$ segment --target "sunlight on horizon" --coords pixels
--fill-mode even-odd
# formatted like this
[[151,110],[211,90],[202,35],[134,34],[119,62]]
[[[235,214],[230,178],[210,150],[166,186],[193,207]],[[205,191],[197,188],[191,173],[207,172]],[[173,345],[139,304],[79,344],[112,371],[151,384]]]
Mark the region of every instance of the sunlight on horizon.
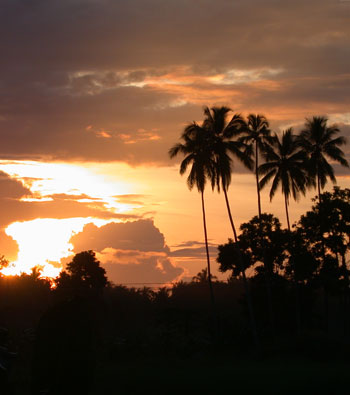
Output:
[[19,248],[18,257],[16,261],[10,263],[8,267],[4,268],[1,272],[6,275],[18,275],[22,273],[30,274],[33,268],[37,266],[42,269],[41,274],[42,277],[57,277],[62,269],[61,259],[66,258],[73,254],[73,246],[69,241],[73,235],[82,231],[84,226],[89,223],[93,223],[97,226],[102,226],[110,221],[93,218],[79,218],[59,219],[47,218],[45,219],[37,219],[30,221],[11,223],[4,232],[18,242]]
[[[0,169],[30,189],[33,195],[29,195],[22,200],[33,199],[39,203],[48,199],[56,200],[55,194],[75,195],[69,198],[82,204],[94,206],[94,200],[103,206],[101,213],[107,215],[105,219],[78,216],[64,219],[44,218],[12,223],[5,229],[6,234],[14,239],[19,245],[18,259],[1,272],[6,274],[30,273],[33,266],[42,266],[42,276],[54,277],[58,275],[61,269],[60,260],[73,254],[72,247],[69,241],[73,233],[80,232],[86,224],[91,222],[98,226],[111,222],[118,222],[117,218],[112,218],[112,213],[125,214],[124,221],[151,217],[155,225],[164,236],[167,246],[174,248],[189,240],[203,242],[203,233],[200,200],[197,190],[189,191],[186,185],[186,176],[180,177],[177,164],[168,167],[146,166],[132,167],[126,164],[114,162],[106,163],[77,163],[71,164],[16,161],[0,161]],[[241,224],[250,220],[257,213],[256,188],[253,174],[245,173],[234,173],[228,194],[236,226],[238,230]],[[225,243],[232,234],[228,219],[223,195],[212,192],[209,185],[205,192],[205,199],[208,227],[208,237],[213,245]],[[285,224],[285,212],[283,198],[280,189],[271,203],[266,188],[261,192],[261,199],[264,212],[272,213],[279,218],[283,227]],[[302,214],[312,206],[311,197],[315,196],[315,191],[309,191],[306,197],[301,197],[300,202],[291,201],[290,208],[291,223],[297,221]],[[198,272],[199,262],[194,265],[190,260],[185,259],[180,263],[192,276]],[[345,175],[338,177],[339,186],[350,187],[350,178]],[[213,256],[213,273],[217,275],[217,265]],[[325,190],[332,190],[333,186],[330,182]]]

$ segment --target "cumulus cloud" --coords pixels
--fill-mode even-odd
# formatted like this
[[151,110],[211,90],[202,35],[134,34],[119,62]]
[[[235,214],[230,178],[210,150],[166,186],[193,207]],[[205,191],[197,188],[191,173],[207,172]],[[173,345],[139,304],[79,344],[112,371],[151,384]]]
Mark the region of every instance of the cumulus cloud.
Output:
[[106,248],[110,248],[128,250],[137,250],[147,252],[168,252],[169,250],[165,243],[164,235],[154,225],[153,221],[149,219],[137,220],[139,221],[120,223],[110,223],[100,227],[93,224],[89,224],[85,226],[82,232],[75,235],[71,238],[71,242],[74,246],[76,252],[86,249],[91,249],[97,251],[101,251]]
[[179,277],[184,271],[184,269],[176,265],[171,258],[170,250],[166,244],[164,236],[149,218],[137,221],[121,223],[111,223],[98,227],[93,224],[88,224],[84,227],[83,231],[73,236],[70,241],[73,244],[75,252],[92,249],[97,253],[98,258],[107,270],[107,274],[110,280],[116,283],[164,283],[173,281]]
[[169,283],[177,279],[184,272],[183,268],[175,266],[169,257],[164,253],[147,252],[134,250],[130,251],[110,248],[104,249],[101,253],[97,253],[98,258],[106,269],[108,277],[113,282],[118,283],[139,286],[143,284],[157,285]]

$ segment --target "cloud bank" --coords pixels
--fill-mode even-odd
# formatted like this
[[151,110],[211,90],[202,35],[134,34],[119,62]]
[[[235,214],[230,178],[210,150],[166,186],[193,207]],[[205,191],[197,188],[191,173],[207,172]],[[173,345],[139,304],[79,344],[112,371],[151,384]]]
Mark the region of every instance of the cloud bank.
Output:
[[286,124],[303,122],[305,116],[324,114],[340,114],[344,118],[340,125],[349,124],[350,53],[349,2],[322,0],[284,2],[252,0],[243,2],[198,0],[165,1],[161,0],[98,0],[64,0],[40,1],[3,0],[1,4],[0,24],[2,60],[0,67],[0,158],[50,160],[123,161],[133,164],[170,164],[166,151],[176,141],[185,123],[202,119],[202,105],[227,104],[237,111],[266,113],[276,127]]

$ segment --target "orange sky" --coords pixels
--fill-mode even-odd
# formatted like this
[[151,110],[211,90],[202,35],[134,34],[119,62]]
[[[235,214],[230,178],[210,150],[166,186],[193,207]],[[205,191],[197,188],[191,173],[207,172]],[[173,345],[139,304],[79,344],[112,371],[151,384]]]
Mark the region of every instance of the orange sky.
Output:
[[[186,182],[178,173],[179,159],[171,161],[166,153],[178,139],[185,125],[194,120],[200,122],[203,116],[202,106],[226,105],[246,115],[250,112],[265,114],[276,133],[292,125],[298,132],[308,116],[325,115],[339,126],[343,135],[350,138],[350,55],[350,2],[315,0],[278,4],[273,0],[237,2],[197,0],[182,0],[175,2],[160,0],[141,1],[53,0],[49,5],[44,2],[16,2],[4,0],[0,17],[2,34],[0,74],[1,82],[0,107],[0,252],[24,271],[36,264],[45,265],[47,273],[56,273],[73,254],[83,249],[95,249],[111,280],[118,283],[145,282],[167,282],[192,276],[204,267],[203,234],[199,194],[187,191]],[[237,164],[229,194],[237,227],[257,213],[254,177]],[[209,234],[214,272],[217,243],[224,243],[231,234],[222,197],[208,190],[206,194]],[[263,209],[276,215],[285,223],[283,200],[279,193],[270,205],[266,190],[263,194]],[[310,205],[311,193],[298,203],[291,202],[291,221],[295,222]],[[350,186],[348,169],[336,167],[337,183],[344,188]],[[344,150],[349,161],[350,151],[348,144]]]

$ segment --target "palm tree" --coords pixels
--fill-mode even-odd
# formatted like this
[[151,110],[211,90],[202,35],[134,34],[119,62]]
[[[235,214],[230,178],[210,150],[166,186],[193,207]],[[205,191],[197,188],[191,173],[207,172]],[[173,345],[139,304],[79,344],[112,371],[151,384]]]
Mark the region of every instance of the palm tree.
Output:
[[[194,276],[192,278],[192,282],[199,283],[205,283],[208,281],[208,277],[207,270],[208,269],[204,268]],[[211,279],[213,280],[217,280],[217,276],[213,275],[211,275]]]
[[255,161],[255,171],[256,183],[258,202],[258,210],[259,218],[261,218],[261,201],[260,197],[259,176],[258,172],[259,164],[259,157],[260,153],[266,151],[266,145],[271,145],[273,137],[269,128],[269,124],[265,116],[260,114],[248,114],[247,121],[245,126],[243,129],[243,135],[239,140],[243,142],[252,146],[254,145],[254,151],[256,152],[251,151],[251,153],[254,157]]
[[313,181],[313,185],[317,186],[319,202],[321,198],[321,189],[323,189],[329,177],[333,183],[336,183],[336,179],[334,174],[334,170],[327,160],[328,158],[346,167],[350,167],[347,161],[344,157],[344,152],[338,147],[346,143],[346,139],[342,136],[334,138],[340,131],[335,125],[327,126],[328,119],[323,116],[315,116],[311,119],[306,119],[305,128],[300,132],[299,142],[300,146],[304,149],[308,156],[307,166],[309,175]]
[[261,189],[273,178],[270,194],[270,200],[272,200],[279,185],[281,184],[282,192],[284,196],[288,230],[290,231],[290,225],[288,209],[290,194],[296,201],[299,197],[300,193],[305,194],[307,186],[311,185],[306,170],[305,164],[306,158],[305,151],[301,150],[295,135],[293,136],[292,127],[283,132],[281,139],[275,134],[273,145],[264,153],[266,163],[259,166],[259,174],[264,175],[259,184]]
[[239,159],[244,165],[250,169],[252,168],[252,161],[246,153],[247,149],[247,145],[239,140],[232,140],[233,137],[237,136],[241,133],[241,129],[244,125],[244,119],[238,114],[234,114],[229,122],[227,116],[231,109],[227,107],[223,106],[221,107],[212,107],[210,110],[207,106],[204,109],[205,118],[203,122],[203,128],[208,132],[211,155],[214,163],[215,171],[212,175],[211,183],[213,188],[217,187],[218,193],[222,189],[224,195],[229,218],[233,233],[235,242],[238,241],[236,229],[233,220],[227,193],[230,184],[233,167],[233,156]]
[[214,170],[211,175],[211,180],[212,188],[217,188],[218,192],[222,189],[224,195],[229,218],[233,233],[235,243],[238,249],[240,266],[246,295],[253,336],[255,344],[258,349],[259,343],[256,328],[255,318],[252,303],[241,252],[239,248],[237,232],[234,223],[227,194],[227,191],[231,182],[231,177],[233,166],[233,156],[239,159],[244,165],[250,169],[252,168],[252,162],[250,155],[246,155],[247,147],[244,142],[237,140],[232,140],[232,138],[239,135],[244,124],[243,118],[238,114],[234,114],[229,122],[227,116],[231,109],[225,106],[220,107],[204,108],[205,118],[203,122],[203,128],[207,133],[210,153],[214,166]]
[[[265,243],[263,232],[261,202],[259,180],[259,156],[267,150],[267,147],[273,144],[273,137],[269,128],[269,124],[265,116],[260,114],[249,114],[242,131],[242,135],[239,140],[247,144],[249,144],[250,150],[247,150],[247,154],[254,158],[255,164],[255,173],[258,204],[258,215],[260,226],[259,236],[262,244]],[[273,304],[271,286],[271,277],[266,257],[264,256],[263,262],[265,270],[265,275],[266,287],[268,298],[268,303],[270,322],[272,333],[274,333],[274,320]],[[265,246],[264,251],[267,251],[268,246]]]
[[187,178],[187,184],[190,190],[195,186],[196,186],[201,195],[203,223],[207,262],[207,276],[213,308],[215,305],[213,290],[212,286],[210,264],[205,210],[204,191],[207,179],[212,180],[214,179],[215,169],[215,164],[212,159],[210,151],[209,137],[206,130],[195,122],[193,122],[187,126],[181,136],[183,143],[177,143],[168,151],[171,159],[180,153],[186,156],[180,164],[180,174],[183,175],[186,171],[189,165],[192,165],[190,172]]

